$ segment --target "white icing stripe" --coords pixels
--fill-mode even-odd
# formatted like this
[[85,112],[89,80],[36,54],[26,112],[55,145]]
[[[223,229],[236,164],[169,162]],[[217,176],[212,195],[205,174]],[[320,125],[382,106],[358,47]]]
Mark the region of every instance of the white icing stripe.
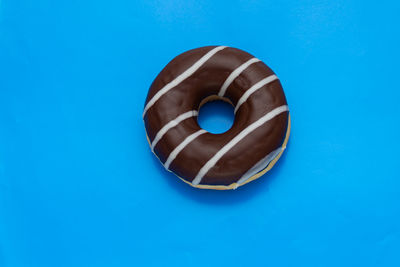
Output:
[[184,120],[189,119],[187,118],[193,117],[198,115],[198,111],[197,110],[193,110],[182,114],[177,117],[169,122],[159,130],[154,139],[151,145],[151,149],[154,150],[154,148],[158,142],[159,142],[166,132],[177,125]]
[[265,157],[258,162],[241,177],[238,181],[238,186],[243,183],[256,174],[266,168],[273,159],[284,149],[283,147],[279,147],[279,148],[271,152]]
[[157,100],[171,89],[178,85],[179,84],[194,73],[196,71],[207,61],[215,54],[220,51],[227,47],[225,46],[219,46],[214,48],[207,53],[196,62],[189,68],[182,73],[173,80],[167,84],[152,97],[147,104],[144,109],[143,116],[144,117],[147,111]]
[[207,131],[202,129],[190,135],[175,148],[170,154],[168,158],[164,164],[164,167],[168,170],[169,167],[171,163],[182,150],[191,142],[199,136],[207,132]]
[[192,182],[193,185],[198,185],[201,181],[204,176],[221,158],[225,154],[238,143],[249,134],[268,121],[272,119],[276,116],[284,112],[288,111],[288,105],[284,105],[279,107],[278,107],[269,112],[259,119],[251,124],[247,127],[241,132],[237,135],[223,147],[202,167]]
[[247,68],[252,64],[260,61],[260,60],[256,58],[253,58],[244,63],[233,71],[228,77],[225,81],[220,90],[218,94],[218,96],[223,97],[227,89],[232,82]]
[[234,113],[236,113],[240,106],[248,99],[250,95],[267,84],[277,79],[278,79],[276,75],[272,75],[263,79],[255,84],[246,91],[238,101],[235,108]]

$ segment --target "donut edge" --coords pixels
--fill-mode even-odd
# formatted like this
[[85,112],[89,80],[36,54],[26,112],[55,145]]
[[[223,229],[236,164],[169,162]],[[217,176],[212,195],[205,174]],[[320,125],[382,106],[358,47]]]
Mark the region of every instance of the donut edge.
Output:
[[[278,155],[268,164],[266,168],[252,176],[247,180],[243,183],[239,184],[236,182],[229,185],[209,185],[201,184],[195,185],[190,182],[187,181],[176,174],[170,170],[166,170],[172,173],[185,183],[195,188],[201,189],[224,190],[229,190],[236,189],[244,185],[261,177],[269,171],[276,163],[282,155],[284,151],[285,150],[289,139],[291,128],[291,123],[290,112],[288,115],[288,120],[287,129],[284,141],[282,145],[282,149]],[[146,131],[146,137],[148,142],[151,148],[151,144]],[[152,152],[159,160],[161,164],[162,164],[161,160],[159,158],[155,153],[153,150]]]

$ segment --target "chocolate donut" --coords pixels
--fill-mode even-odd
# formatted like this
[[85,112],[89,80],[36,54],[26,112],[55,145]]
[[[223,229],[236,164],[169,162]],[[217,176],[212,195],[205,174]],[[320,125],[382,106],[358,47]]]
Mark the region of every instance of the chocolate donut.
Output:
[[[154,80],[148,92],[143,115],[148,140],[152,150],[167,170],[171,171],[185,182],[197,188],[216,189],[234,189],[263,175],[276,163],[286,147],[290,131],[290,119],[286,99],[280,82],[272,70],[258,59],[239,49],[222,46],[207,46],[185,52],[172,59]],[[235,119],[231,129],[221,134],[212,134],[201,128],[197,122],[198,109],[205,103],[217,99],[228,101],[235,109]]]

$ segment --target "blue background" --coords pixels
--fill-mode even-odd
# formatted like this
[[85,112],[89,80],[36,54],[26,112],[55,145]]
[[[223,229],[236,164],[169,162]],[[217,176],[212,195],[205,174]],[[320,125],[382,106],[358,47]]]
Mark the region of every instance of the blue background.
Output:
[[[400,25],[398,1],[315,0],[251,1],[178,1],[106,1],[0,0],[0,266],[301,266],[400,266],[400,183],[399,166],[400,94],[399,69]],[[283,157],[267,176],[235,191],[205,191],[193,189],[165,171],[148,147],[141,116],[148,88],[159,71],[175,56],[184,51],[204,45],[228,45],[246,50],[267,63],[281,78],[292,115],[292,132],[288,148]],[[229,118],[222,116],[222,121],[229,124]],[[212,120],[205,125],[216,127]]]

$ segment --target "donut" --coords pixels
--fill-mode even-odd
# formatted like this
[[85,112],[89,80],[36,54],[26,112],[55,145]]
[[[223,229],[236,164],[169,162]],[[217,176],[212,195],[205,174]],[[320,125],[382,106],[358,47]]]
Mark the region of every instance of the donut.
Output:
[[[143,117],[147,138],[151,149],[167,170],[175,174],[183,181],[196,188],[221,190],[234,189],[260,177],[273,167],[286,148],[290,132],[290,117],[287,103],[280,81],[268,66],[250,54],[239,49],[223,46],[206,46],[184,52],[168,63],[151,84],[145,103]],[[224,100],[234,107],[235,118],[232,127],[226,132],[219,134],[213,134],[201,128],[197,120],[199,109],[203,104],[215,100]]]

